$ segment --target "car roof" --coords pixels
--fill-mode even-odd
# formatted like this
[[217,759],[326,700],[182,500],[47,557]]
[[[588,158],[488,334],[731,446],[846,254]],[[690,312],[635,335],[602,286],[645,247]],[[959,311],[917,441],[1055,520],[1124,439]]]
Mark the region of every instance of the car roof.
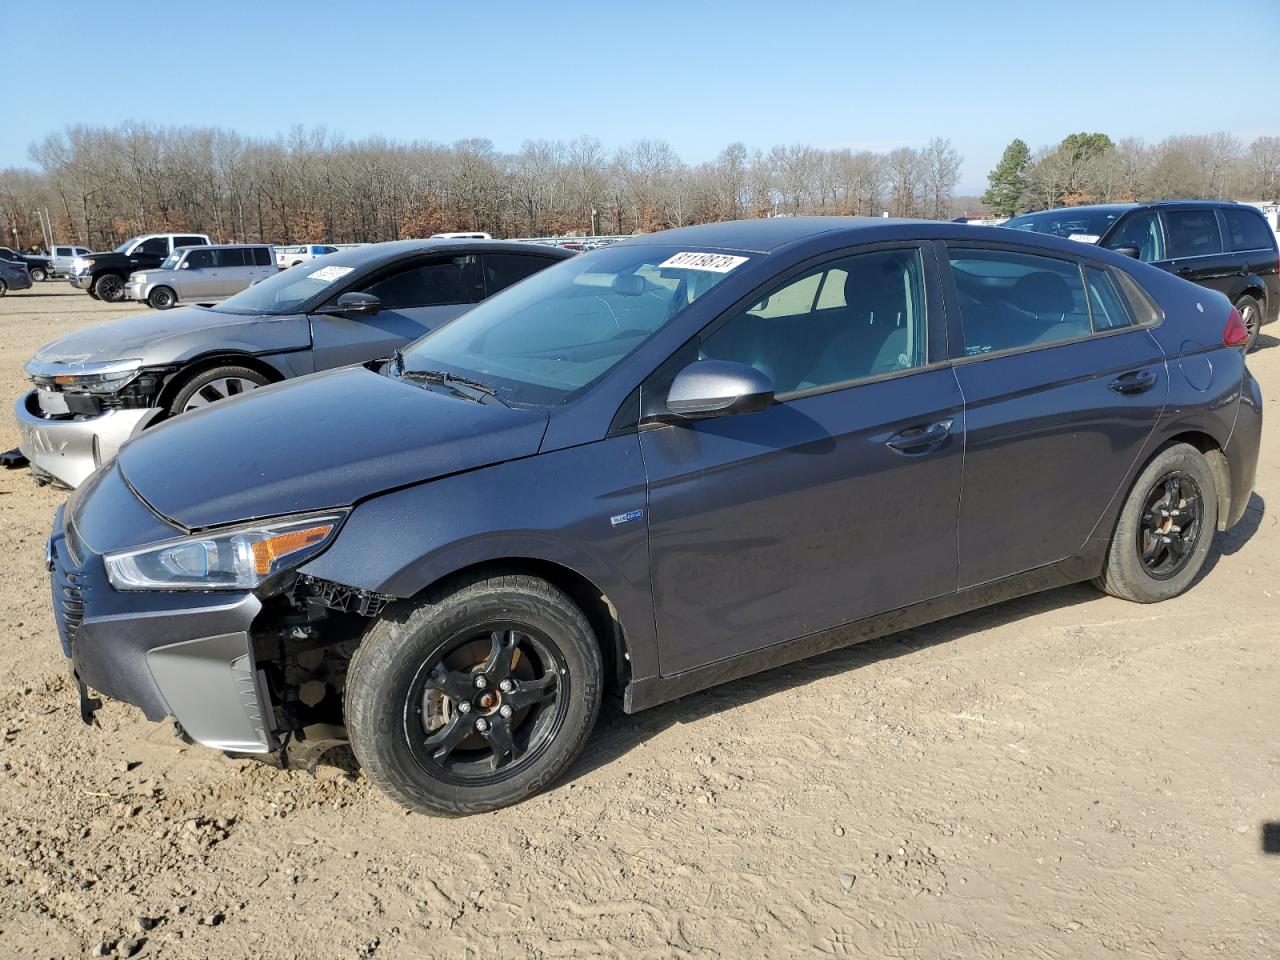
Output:
[[1250,205],[1224,200],[1214,200],[1178,199],[1123,203],[1099,204],[1052,208],[1029,212],[1018,216],[1024,216],[1060,212],[1121,213],[1133,209],[1224,208],[1258,209]]
[[532,253],[564,259],[574,255],[572,251],[563,251],[558,248],[545,245],[513,241],[456,239],[423,239],[384,242],[340,250],[325,256],[325,263],[360,268],[413,255],[438,252],[472,253],[493,252],[520,253]]
[[1074,256],[1085,254],[1106,259],[1110,253],[1078,242],[1043,234],[1031,234],[998,226],[984,226],[931,220],[864,217],[833,217],[773,218],[725,222],[680,228],[627,239],[611,246],[655,244],[765,254],[778,252],[786,248],[803,248],[802,252],[820,253],[846,246],[883,241],[908,241],[941,240],[1013,243],[1050,249]]

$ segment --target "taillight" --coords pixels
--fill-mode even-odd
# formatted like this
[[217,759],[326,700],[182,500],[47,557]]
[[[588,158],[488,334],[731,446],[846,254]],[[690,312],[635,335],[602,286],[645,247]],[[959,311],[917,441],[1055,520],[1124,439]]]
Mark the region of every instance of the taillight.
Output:
[[1223,334],[1223,345],[1229,347],[1243,347],[1249,340],[1249,332],[1244,323],[1238,310],[1233,307],[1230,312]]

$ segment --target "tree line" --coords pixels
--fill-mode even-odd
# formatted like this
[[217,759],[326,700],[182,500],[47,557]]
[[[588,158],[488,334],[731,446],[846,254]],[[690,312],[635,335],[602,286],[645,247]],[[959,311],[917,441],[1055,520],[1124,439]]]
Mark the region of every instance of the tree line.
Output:
[[1269,201],[1280,199],[1280,137],[1262,136],[1247,143],[1228,133],[1171,136],[1153,145],[1132,137],[1114,141],[1104,133],[1071,133],[1058,144],[1032,152],[1024,140],[1013,139],[989,177],[989,188],[981,200],[992,214],[1006,217],[1033,210],[1102,202],[1127,202],[1158,199],[1227,199]]
[[47,210],[57,240],[102,248],[142,232],[187,229],[207,232],[219,241],[332,242],[386,241],[446,231],[485,231],[499,237],[603,233],[625,234],[726,219],[802,213],[949,217],[962,159],[947,139],[882,152],[820,149],[801,144],[751,150],[741,143],[728,144],[712,161],[689,165],[663,140],[645,139],[611,150],[591,135],[571,140],[530,140],[509,154],[482,138],[447,144],[333,137],[322,129],[294,128],[289,134],[267,139],[249,138],[221,128],[191,128],[129,123],[117,127],[71,126],[30,146],[30,157],[38,169],[0,169],[0,226],[23,247],[42,238],[37,210]]

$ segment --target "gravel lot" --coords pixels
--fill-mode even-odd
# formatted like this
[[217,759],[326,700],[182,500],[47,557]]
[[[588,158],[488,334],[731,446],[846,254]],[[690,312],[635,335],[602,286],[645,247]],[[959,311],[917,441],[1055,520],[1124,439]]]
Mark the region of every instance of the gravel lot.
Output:
[[[42,549],[60,492],[35,486],[24,471],[0,471],[0,623],[0,955],[39,958],[105,955],[167,957],[781,957],[1276,957],[1280,934],[1280,856],[1262,853],[1263,822],[1280,820],[1279,534],[1274,503],[1280,504],[1280,341],[1266,336],[1250,363],[1264,385],[1268,418],[1256,493],[1244,521],[1219,543],[1206,578],[1182,599],[1145,609],[1075,586],[946,621],[712,690],[631,718],[610,706],[569,781],[515,809],[454,821],[406,815],[344,767],[285,773],[183,744],[127,706],[108,701],[96,730],[81,726],[49,610]],[[17,443],[9,409],[25,387],[20,366],[42,342],[139,307],[103,305],[57,281],[0,299],[0,450]]]

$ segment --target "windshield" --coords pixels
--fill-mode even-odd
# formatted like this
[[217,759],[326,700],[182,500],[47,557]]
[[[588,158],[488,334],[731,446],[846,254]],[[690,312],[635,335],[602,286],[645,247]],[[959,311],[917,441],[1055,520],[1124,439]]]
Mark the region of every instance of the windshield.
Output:
[[301,305],[329,289],[338,281],[352,272],[353,267],[327,263],[322,258],[276,274],[247,288],[210,308],[218,312],[246,315],[275,315],[296,312]]
[[1001,225],[1005,228],[1022,230],[1068,238],[1085,239],[1095,243],[1126,210],[1100,210],[1096,208],[1066,208],[1033,213],[1014,218]]
[[542,406],[557,404],[605,374],[653,334],[723,280],[749,257],[723,254],[693,254],[662,246],[612,247],[564,261],[516,284],[411,345],[403,352],[403,369],[409,372],[442,371],[493,387],[504,402]]
[[166,270],[172,270],[177,269],[179,261],[180,261],[185,248],[179,248],[169,255],[161,264],[159,269]]

